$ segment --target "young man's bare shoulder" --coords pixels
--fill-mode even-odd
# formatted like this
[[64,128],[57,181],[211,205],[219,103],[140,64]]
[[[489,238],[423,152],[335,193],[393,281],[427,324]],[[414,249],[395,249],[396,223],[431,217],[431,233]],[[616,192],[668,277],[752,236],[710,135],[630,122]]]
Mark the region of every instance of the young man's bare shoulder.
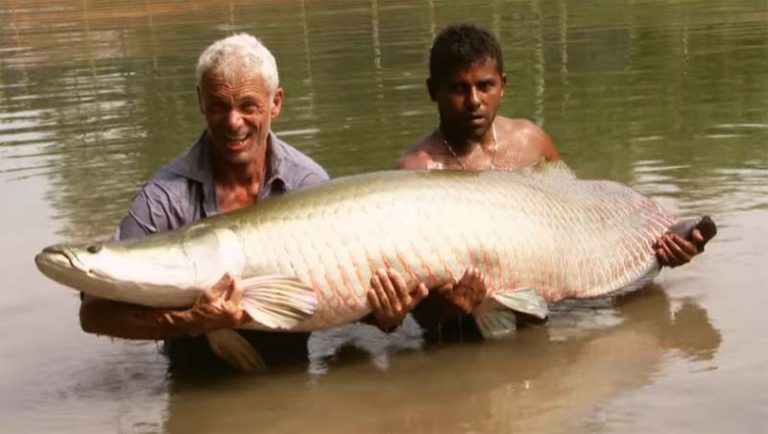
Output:
[[426,150],[414,148],[403,155],[398,159],[395,165],[395,169],[401,169],[416,170],[429,168],[432,158]]
[[508,144],[532,154],[537,154],[533,157],[544,157],[550,161],[559,159],[559,155],[551,138],[543,129],[533,122],[527,119],[509,118],[497,116],[498,134],[502,137],[507,137],[511,139]]
[[421,138],[415,145],[398,159],[395,165],[395,169],[407,169],[411,170],[430,169],[435,160],[435,151],[433,135],[434,134],[430,133]]
[[540,127],[530,120],[521,118],[510,118],[502,116],[497,116],[496,121],[499,129],[507,133],[516,133],[537,134],[544,133]]

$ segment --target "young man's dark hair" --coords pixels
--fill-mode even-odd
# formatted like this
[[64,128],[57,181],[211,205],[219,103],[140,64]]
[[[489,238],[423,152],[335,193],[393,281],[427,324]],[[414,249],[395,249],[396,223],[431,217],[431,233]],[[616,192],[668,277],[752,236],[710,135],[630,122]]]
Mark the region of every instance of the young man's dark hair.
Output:
[[441,31],[435,39],[430,52],[430,77],[432,81],[439,82],[446,78],[453,68],[457,66],[468,66],[475,62],[488,58],[495,59],[499,74],[503,74],[504,69],[501,48],[499,43],[492,33],[485,29],[473,24],[460,24],[450,26]]

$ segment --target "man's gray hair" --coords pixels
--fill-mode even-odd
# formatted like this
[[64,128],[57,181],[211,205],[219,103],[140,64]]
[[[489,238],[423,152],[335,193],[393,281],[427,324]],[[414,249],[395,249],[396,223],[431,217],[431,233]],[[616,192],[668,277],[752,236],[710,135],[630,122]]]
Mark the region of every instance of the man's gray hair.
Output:
[[217,41],[210,45],[199,57],[196,69],[197,86],[201,84],[203,76],[208,73],[220,74],[227,81],[231,81],[243,72],[256,74],[264,79],[270,92],[274,92],[279,87],[279,78],[275,58],[259,39],[247,33],[239,33]]

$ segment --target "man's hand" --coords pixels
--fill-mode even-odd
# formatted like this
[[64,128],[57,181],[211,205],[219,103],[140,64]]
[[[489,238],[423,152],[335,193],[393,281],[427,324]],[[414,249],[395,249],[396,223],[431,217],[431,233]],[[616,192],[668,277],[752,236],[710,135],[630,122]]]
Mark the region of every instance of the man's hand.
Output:
[[[430,293],[426,283],[418,281],[407,283],[397,271],[392,269],[379,269],[371,279],[371,288],[367,294],[372,310],[372,322],[384,331],[389,331],[401,324],[407,314],[417,306]],[[445,311],[449,311],[454,315],[462,313],[469,314],[484,300],[488,292],[488,283],[484,275],[476,268],[468,268],[458,282],[454,279],[443,282],[432,288],[438,297],[446,300],[437,304],[445,306],[432,314],[441,318],[450,316]]]
[[691,231],[691,240],[689,241],[673,233],[667,233],[654,243],[653,247],[660,264],[663,266],[668,266],[672,268],[688,263],[695,256],[704,251],[705,240],[698,228]]
[[113,301],[84,294],[80,309],[80,319],[83,330],[90,333],[128,339],[143,339],[158,340],[193,335],[199,335],[215,330],[236,327],[252,320],[242,309],[240,303],[243,292],[238,281],[225,274],[220,280],[198,298],[192,307],[185,309],[170,309],[149,307]]
[[367,297],[372,309],[373,323],[383,331],[390,331],[400,325],[408,313],[422,300],[427,296],[429,291],[425,283],[417,281],[407,283],[395,269],[378,269],[370,279],[371,289],[367,292]]
[[238,280],[233,278],[229,274],[225,274],[213,287],[207,290],[199,297],[191,308],[181,313],[189,334],[196,335],[219,329],[234,328],[252,320],[242,308],[240,302],[242,298],[243,291]]
[[452,284],[447,284],[438,288],[437,292],[456,307],[464,314],[470,314],[474,309],[478,305],[485,299],[488,292],[488,284],[487,279],[479,269],[472,267],[467,269],[462,277],[459,281]]

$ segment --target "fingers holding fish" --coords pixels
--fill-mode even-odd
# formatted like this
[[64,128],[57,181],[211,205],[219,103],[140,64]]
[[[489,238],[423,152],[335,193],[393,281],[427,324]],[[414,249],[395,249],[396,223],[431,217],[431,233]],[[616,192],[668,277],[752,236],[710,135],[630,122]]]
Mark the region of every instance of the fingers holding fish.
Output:
[[666,233],[656,242],[656,253],[662,266],[668,266],[672,268],[688,263],[695,256],[699,253],[699,249],[696,244],[683,238],[676,234],[672,233]]
[[227,273],[215,284],[201,295],[188,311],[192,323],[191,326],[197,335],[210,331],[225,328],[233,328],[252,321],[242,308],[241,303],[243,291],[238,281]]
[[369,301],[371,301],[372,312],[374,320],[374,324],[383,331],[391,331],[402,323],[407,313],[402,307],[409,300],[400,300],[398,297],[402,295],[404,291],[395,289],[395,284],[386,269],[378,269],[371,278],[371,288],[368,293]]
[[699,229],[695,228],[691,233],[691,240],[695,245],[698,253],[703,253],[705,245],[708,240],[704,236]]
[[[405,285],[399,281],[396,284],[390,272],[386,270],[378,270],[377,274],[384,290],[384,293],[388,299],[391,312],[394,316],[403,316],[403,305],[409,301],[406,299],[401,299],[401,297],[409,297],[407,292],[397,289],[396,286],[401,287]],[[396,279],[400,277],[398,272],[395,276]]]
[[469,267],[464,273],[460,280],[451,288],[442,290],[443,296],[450,302],[460,309],[463,313],[468,314],[472,312],[476,306],[480,304],[485,298],[488,292],[488,280],[484,274],[478,269],[474,267]]
[[209,303],[213,303],[227,293],[228,289],[232,288],[232,278],[229,273],[225,273],[220,280],[215,283],[211,288],[203,292],[203,293],[198,301],[203,300]]
[[410,311],[422,300],[428,295],[429,291],[426,285],[419,281],[407,282],[399,272],[393,269],[378,269],[371,278],[371,288],[366,295],[370,303],[375,325],[385,331],[390,331],[400,325]]

